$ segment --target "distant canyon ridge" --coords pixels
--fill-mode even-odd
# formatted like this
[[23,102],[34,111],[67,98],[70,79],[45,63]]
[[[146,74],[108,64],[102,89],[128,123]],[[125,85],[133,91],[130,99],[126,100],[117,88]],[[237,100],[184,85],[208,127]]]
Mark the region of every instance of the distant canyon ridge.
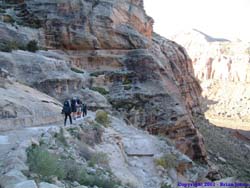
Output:
[[249,87],[250,81],[250,43],[238,40],[239,41],[232,41],[221,38],[214,38],[196,29],[174,36],[172,39],[185,47],[192,59],[195,75],[195,76],[201,83],[203,90],[203,95],[205,103],[209,107],[204,110],[209,118],[218,121],[225,121],[225,126],[230,123],[230,127],[235,128],[239,127],[243,129],[248,129],[250,118],[249,114],[250,110],[250,91]]

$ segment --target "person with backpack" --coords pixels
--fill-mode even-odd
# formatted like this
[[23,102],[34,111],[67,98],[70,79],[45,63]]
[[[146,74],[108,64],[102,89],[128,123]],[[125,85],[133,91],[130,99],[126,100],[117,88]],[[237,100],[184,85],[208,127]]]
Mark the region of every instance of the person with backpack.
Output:
[[82,103],[82,115],[83,117],[87,115],[87,105],[84,103]]
[[77,102],[75,97],[74,96],[71,100],[71,110],[73,115],[73,119],[76,120],[77,104],[76,106],[76,104]]
[[64,126],[66,126],[67,119],[69,116],[70,124],[72,124],[71,111],[71,106],[69,100],[66,100],[64,103],[63,107],[62,112],[65,116],[64,122]]
[[82,109],[81,111],[82,107],[82,102],[78,97],[76,101],[77,113],[77,118],[81,118],[82,116]]

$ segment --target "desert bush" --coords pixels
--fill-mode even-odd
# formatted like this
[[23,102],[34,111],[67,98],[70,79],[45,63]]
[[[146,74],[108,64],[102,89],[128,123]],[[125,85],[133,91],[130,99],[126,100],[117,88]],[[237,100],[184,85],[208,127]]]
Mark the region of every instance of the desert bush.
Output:
[[92,126],[88,127],[84,127],[78,134],[78,139],[84,143],[89,144],[87,145],[94,146],[96,144],[98,144],[102,142],[102,137],[104,130],[99,124],[95,123]]
[[78,142],[77,146],[78,144],[78,147],[79,155],[84,158],[84,159],[89,160],[92,158],[93,154],[93,153],[88,147],[85,143]]
[[35,41],[31,41],[26,45],[19,43],[15,41],[7,41],[0,44],[0,51],[7,52],[11,52],[13,50],[18,50],[18,49],[26,51],[27,50],[31,52],[34,52],[38,50],[37,42]]
[[98,174],[90,175],[86,173],[83,172],[81,175],[80,181],[79,179],[78,181],[79,183],[86,186],[90,186],[92,187],[97,186],[103,188],[118,188],[120,186],[120,182],[117,181],[112,178],[104,178],[102,175]]
[[94,72],[90,73],[90,76],[94,77],[98,77],[98,76],[106,74],[105,73],[105,71],[96,71],[98,72]]
[[84,74],[84,71],[81,70],[75,67],[71,67],[71,71],[76,72],[74,73]]
[[19,44],[18,46],[17,42],[13,41],[7,41],[9,42],[4,42],[0,44],[0,51],[7,52],[11,52],[13,50],[17,50],[19,48]]
[[62,165],[58,159],[58,156],[54,155],[50,153],[45,149],[39,146],[33,146],[27,149],[27,161],[31,172],[33,172],[39,175],[40,175],[40,179],[43,180],[49,181],[52,177],[57,177],[60,179],[64,179],[65,177],[65,173],[63,165]]
[[[79,182],[81,185],[90,186],[97,186],[103,188],[114,188],[121,184],[120,183],[112,178],[113,177],[105,178],[103,176],[104,173],[105,175],[106,171],[104,170],[97,170],[96,173],[92,174],[89,174],[87,171],[85,166],[77,164],[75,161],[71,160],[67,160],[63,162],[64,164],[65,171],[66,173],[65,180],[72,181],[72,182],[75,181]],[[100,161],[99,157],[97,158],[99,159],[93,162],[100,162]],[[97,156],[104,156],[103,154],[99,155]]]
[[35,52],[40,49],[38,47],[37,41],[33,40],[31,40],[27,45],[26,47],[28,51],[33,52]]
[[65,179],[71,181],[75,181],[80,180],[82,175],[86,176],[86,170],[84,166],[82,165],[77,164],[74,160],[66,160],[62,162],[64,163],[64,165],[65,173],[66,171],[65,178]]
[[123,80],[123,85],[128,85],[132,84],[132,80],[128,78],[125,78],[124,82]]
[[69,127],[71,128],[67,128],[67,130],[70,134],[72,136],[75,138],[78,138],[79,132],[79,127]]
[[3,20],[3,22],[8,23],[14,23],[15,21],[11,15],[6,14],[2,16],[4,17],[2,18]]
[[101,152],[99,153],[95,153],[91,158],[88,163],[90,165],[88,166],[94,167],[96,164],[103,167],[108,167],[109,159],[107,155],[107,154]]
[[108,127],[109,126],[111,122],[110,121],[110,117],[109,119],[108,113],[102,110],[98,110],[96,114],[96,116],[95,120],[99,123],[105,126],[106,127]]
[[171,188],[171,185],[163,184],[162,183],[161,188]]
[[125,85],[124,88],[124,90],[128,90],[132,89],[132,86],[130,85]]
[[177,157],[175,155],[171,154],[165,154],[165,155],[157,159],[155,159],[155,164],[159,166],[161,166],[166,169],[169,168],[176,168],[178,166]]
[[59,133],[56,133],[55,136],[56,140],[65,146],[69,146],[68,145],[67,141],[64,135],[64,131],[63,128],[60,128],[60,129]]
[[110,93],[104,88],[100,87],[99,87],[92,87],[91,90],[96,91],[103,95],[106,95]]

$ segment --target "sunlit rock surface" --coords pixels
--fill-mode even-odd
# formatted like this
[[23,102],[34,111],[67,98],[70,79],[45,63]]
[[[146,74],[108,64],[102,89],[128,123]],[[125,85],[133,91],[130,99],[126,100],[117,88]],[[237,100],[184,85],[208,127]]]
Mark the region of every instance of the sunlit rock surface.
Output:
[[1,54],[0,64],[19,80],[24,83],[36,88],[62,101],[67,97],[77,95],[83,96],[88,88],[104,95],[109,103],[105,107],[112,106],[113,110],[119,111],[127,121],[136,126],[143,128],[153,134],[159,134],[168,136],[176,141],[176,146],[184,153],[194,159],[203,162],[207,159],[202,137],[194,126],[192,120],[192,113],[200,113],[199,100],[201,89],[194,75],[191,61],[184,48],[177,44],[152,33],[153,20],[147,16],[143,8],[142,0],[123,1],[119,0],[73,1],[65,0],[61,1],[21,0],[11,0],[11,6],[6,8],[12,10],[11,14],[15,22],[14,27],[4,23],[2,27],[6,27],[6,33],[13,32],[13,37],[9,40],[17,40],[15,33],[19,33],[28,27],[27,37],[23,31],[18,38],[19,42],[25,44],[32,39],[30,32],[37,36],[38,44],[49,51],[41,51],[34,53],[19,51]]

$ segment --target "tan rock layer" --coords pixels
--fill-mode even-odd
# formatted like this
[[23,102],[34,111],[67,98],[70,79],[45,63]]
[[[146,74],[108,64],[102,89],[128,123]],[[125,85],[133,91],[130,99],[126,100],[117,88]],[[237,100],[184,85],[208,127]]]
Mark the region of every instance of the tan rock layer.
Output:
[[[39,52],[39,57],[28,53],[16,52],[9,56],[4,53],[0,63],[19,79],[61,100],[71,92],[75,92],[84,88],[97,89],[103,93],[116,111],[120,111],[128,121],[155,134],[162,134],[167,135],[174,139],[178,147],[192,158],[204,162],[206,161],[206,155],[202,138],[192,123],[192,112],[199,112],[199,102],[200,88],[194,77],[191,61],[182,47],[173,42],[152,33],[153,20],[147,16],[143,8],[143,2],[139,0],[96,0],[92,1],[66,0],[57,1],[53,0],[24,0],[24,2],[14,1],[12,3],[16,10],[16,14],[20,15],[20,12],[26,12],[25,16],[21,17],[16,16],[17,20],[24,25],[40,27],[39,33],[39,44],[52,49],[72,50],[64,53],[60,51],[54,52]],[[69,70],[68,63],[85,73],[74,73]],[[35,70],[37,74],[32,76],[32,81],[26,78],[33,73],[29,70]],[[23,33],[22,37],[30,39]]]

